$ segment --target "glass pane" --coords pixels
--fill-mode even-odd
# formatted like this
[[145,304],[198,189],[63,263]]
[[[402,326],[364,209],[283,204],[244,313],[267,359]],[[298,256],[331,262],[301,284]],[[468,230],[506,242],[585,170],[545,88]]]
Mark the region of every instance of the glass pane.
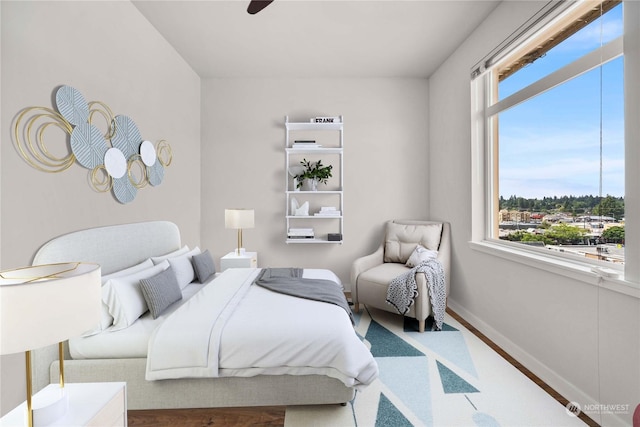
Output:
[[[613,226],[623,226],[624,210],[624,126],[623,103],[623,58],[619,58],[577,77],[540,95],[501,113],[499,117],[499,192],[502,215],[498,215],[501,238],[518,241],[539,241],[548,245],[563,244],[563,250],[567,251],[567,245],[592,245],[591,248],[579,248],[582,254],[593,252],[593,256],[610,261],[623,257],[624,249],[617,246],[621,239],[608,238],[604,230]],[[551,229],[576,232],[568,241],[557,238],[549,238]],[[561,223],[580,229],[581,231],[550,227]],[[607,249],[607,255],[602,254],[603,248]],[[612,242],[607,246],[594,246]]]
[[499,93],[499,99],[505,98],[538,80],[546,76],[590,52],[623,35],[622,3],[577,32],[566,40],[550,50],[543,56],[500,82],[498,87]]

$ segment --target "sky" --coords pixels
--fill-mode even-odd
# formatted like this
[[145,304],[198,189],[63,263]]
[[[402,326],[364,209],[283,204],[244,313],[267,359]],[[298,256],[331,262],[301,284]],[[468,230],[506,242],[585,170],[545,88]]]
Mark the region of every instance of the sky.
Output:
[[[500,138],[499,194],[507,199],[513,195],[526,198],[537,198],[570,195],[600,195],[600,108],[602,104],[602,195],[624,197],[624,125],[623,102],[623,58],[620,57],[579,76],[532,99],[499,114]],[[622,6],[620,5],[551,50],[545,56],[500,82],[499,93],[502,99],[606,43],[622,35]],[[600,83],[601,79],[603,83],[601,96]]]

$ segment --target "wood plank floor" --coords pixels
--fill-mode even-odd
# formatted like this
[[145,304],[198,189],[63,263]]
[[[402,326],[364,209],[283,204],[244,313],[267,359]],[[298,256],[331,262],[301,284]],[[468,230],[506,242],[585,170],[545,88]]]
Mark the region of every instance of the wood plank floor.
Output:
[[195,409],[149,410],[140,410],[128,411],[128,427],[179,427],[233,426],[240,427],[258,426],[271,427],[284,427],[285,407],[254,407],[252,408],[217,408]]
[[[185,427],[202,427],[211,426],[242,427],[253,426],[284,427],[285,407],[247,407],[245,408],[222,408],[159,410],[134,410],[128,411],[128,426],[133,427],[172,427],[176,426]],[[565,406],[569,401],[535,375],[456,313],[447,308],[447,312],[470,331],[560,403]],[[581,412],[578,417],[591,427],[599,427],[596,422]]]

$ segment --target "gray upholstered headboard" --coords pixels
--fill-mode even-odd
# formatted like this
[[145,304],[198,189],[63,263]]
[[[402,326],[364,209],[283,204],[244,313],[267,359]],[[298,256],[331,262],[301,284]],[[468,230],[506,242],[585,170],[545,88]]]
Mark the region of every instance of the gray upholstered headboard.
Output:
[[73,261],[92,262],[100,264],[103,275],[125,268],[143,261],[147,258],[171,252],[181,247],[180,233],[178,227],[174,223],[166,221],[152,221],[101,227],[74,232],[57,237],[46,243],[40,248],[34,257],[33,265]]
[[[174,223],[166,221],[152,221],[94,228],[74,232],[57,237],[46,243],[40,248],[34,257],[33,265],[72,261],[94,262],[101,265],[101,271],[103,275],[125,268],[143,261],[150,257],[168,253],[181,247],[181,243],[179,229]],[[33,376],[34,391],[38,391],[50,382],[49,368],[52,362],[58,360],[58,346],[54,345],[34,351]],[[68,349],[65,358],[69,358]]]

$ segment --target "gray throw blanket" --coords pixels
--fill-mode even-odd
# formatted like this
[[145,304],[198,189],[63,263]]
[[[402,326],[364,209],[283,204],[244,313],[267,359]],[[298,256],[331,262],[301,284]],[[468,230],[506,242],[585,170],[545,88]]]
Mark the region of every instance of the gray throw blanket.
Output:
[[262,270],[256,279],[254,283],[272,291],[292,296],[334,304],[344,309],[347,313],[353,325],[355,325],[353,315],[342,289],[338,284],[330,280],[318,279],[308,279],[302,277],[302,268],[268,268]]
[[406,314],[413,304],[415,299],[418,295],[417,286],[415,275],[418,272],[425,274],[434,320],[433,330],[441,330],[444,318],[446,307],[446,293],[444,271],[441,263],[436,259],[430,259],[423,262],[392,280],[387,291],[387,302],[395,307],[400,314]]

